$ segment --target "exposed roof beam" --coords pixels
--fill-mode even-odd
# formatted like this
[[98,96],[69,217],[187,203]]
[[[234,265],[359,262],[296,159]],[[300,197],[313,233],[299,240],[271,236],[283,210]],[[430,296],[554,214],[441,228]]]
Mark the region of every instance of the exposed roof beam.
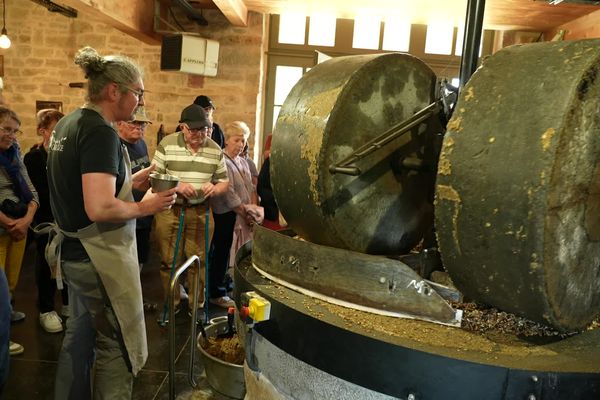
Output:
[[215,4],[233,26],[241,26],[246,27],[248,24],[248,10],[246,6],[242,0],[213,0]]
[[77,10],[83,15],[87,15],[98,21],[103,22],[148,44],[160,44],[161,40],[160,36],[154,32],[154,12],[155,2],[152,0],[128,0],[125,2],[122,0],[61,0],[60,2]]

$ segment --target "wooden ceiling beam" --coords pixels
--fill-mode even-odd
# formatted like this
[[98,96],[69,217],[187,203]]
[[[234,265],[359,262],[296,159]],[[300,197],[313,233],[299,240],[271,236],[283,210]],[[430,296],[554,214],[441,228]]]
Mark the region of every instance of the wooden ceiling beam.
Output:
[[161,43],[161,36],[154,32],[154,10],[155,4],[154,0],[127,0],[125,5],[123,0],[61,0],[61,3],[77,10],[80,14],[79,18],[87,15],[97,21],[105,23],[146,43],[156,45]]
[[247,27],[248,23],[248,10],[246,6],[242,0],[213,0],[214,3],[224,15],[232,25],[237,26],[243,27]]

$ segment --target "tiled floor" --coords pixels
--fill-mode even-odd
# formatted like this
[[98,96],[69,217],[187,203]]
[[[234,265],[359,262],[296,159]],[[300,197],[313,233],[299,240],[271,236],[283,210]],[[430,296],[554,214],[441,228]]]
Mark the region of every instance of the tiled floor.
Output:
[[[37,290],[32,262],[35,249],[32,245],[27,251],[15,297],[16,303],[15,309],[25,312],[27,316],[25,320],[12,325],[11,338],[25,347],[25,353],[11,358],[10,373],[3,399],[10,400],[48,400],[53,399],[54,378],[58,355],[64,333],[51,334],[44,331],[39,324],[36,302]],[[158,399],[168,399],[169,390],[168,375],[168,330],[159,326],[157,322],[159,312],[146,312],[146,320],[149,354],[147,363],[134,382],[133,399],[139,400]],[[188,374],[190,329],[189,317],[185,311],[177,314],[176,323],[176,391],[178,399],[202,399],[225,400],[230,399],[213,391],[207,383],[198,353],[196,353],[195,379],[198,384],[197,389],[192,389],[187,378]],[[156,255],[152,253],[150,262],[144,266],[141,279],[145,298],[157,304],[161,303],[162,293],[158,276],[158,263]],[[225,315],[225,310],[211,305],[209,312],[209,318]],[[57,310],[60,310],[60,300],[57,294]]]

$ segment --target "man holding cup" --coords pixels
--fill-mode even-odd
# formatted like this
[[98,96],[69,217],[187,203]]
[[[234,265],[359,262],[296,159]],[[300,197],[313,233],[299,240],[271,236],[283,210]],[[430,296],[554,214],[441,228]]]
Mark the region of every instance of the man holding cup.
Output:
[[[160,272],[166,300],[174,257],[179,265],[192,255],[197,255],[204,260],[205,227],[207,222],[212,227],[207,218],[208,198],[224,193],[228,188],[228,177],[224,157],[219,145],[208,137],[210,122],[206,113],[201,106],[193,104],[183,109],[179,123],[179,131],[167,136],[158,144],[152,163],[156,166],[155,172],[165,174],[174,175],[180,179],[177,189],[178,198],[172,209],[164,211],[155,215],[155,235],[159,250],[161,263]],[[194,290],[195,274],[199,272],[192,266],[188,271],[188,282],[191,294],[189,301],[190,309],[194,301]],[[178,255],[175,252],[181,212],[184,216],[184,229],[179,237]],[[176,297],[176,312],[180,299]],[[201,294],[198,304],[203,303]],[[204,292],[199,288],[199,294]]]
[[57,283],[59,287],[63,275],[68,284],[71,312],[58,362],[54,399],[86,399],[95,398],[131,398],[134,377],[142,368],[147,358],[146,332],[135,242],[135,219],[169,208],[175,201],[175,190],[155,193],[148,190],[139,202],[134,201],[131,189],[146,190],[151,167],[144,169],[132,176],[129,157],[113,127],[118,121],[131,120],[136,108],[144,105],[144,87],[140,67],[129,58],[119,55],[102,56],[89,46],[78,50],[74,60],[83,70],[88,81],[86,104],[63,118],[56,125],[49,145],[47,170],[51,207],[55,219],[46,253],[49,265],[57,265]]

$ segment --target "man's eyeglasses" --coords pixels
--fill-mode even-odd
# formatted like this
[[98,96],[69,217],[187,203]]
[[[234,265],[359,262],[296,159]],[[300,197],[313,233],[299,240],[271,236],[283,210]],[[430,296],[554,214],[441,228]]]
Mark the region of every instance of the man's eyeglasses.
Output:
[[186,127],[190,133],[194,134],[207,133],[209,129],[208,127],[196,128],[190,128],[190,127],[186,125]]
[[127,123],[129,124],[129,126],[133,129],[138,129],[143,130],[148,124],[147,122],[137,121],[131,121]]
[[144,97],[145,91],[144,89],[135,89],[128,86],[124,86],[123,84],[122,88],[123,87],[129,91],[134,94],[134,95],[138,101],[142,98]]
[[15,136],[18,136],[22,134],[22,133],[23,132],[18,129],[14,129],[7,127],[0,127],[0,132],[4,132],[3,133]]

